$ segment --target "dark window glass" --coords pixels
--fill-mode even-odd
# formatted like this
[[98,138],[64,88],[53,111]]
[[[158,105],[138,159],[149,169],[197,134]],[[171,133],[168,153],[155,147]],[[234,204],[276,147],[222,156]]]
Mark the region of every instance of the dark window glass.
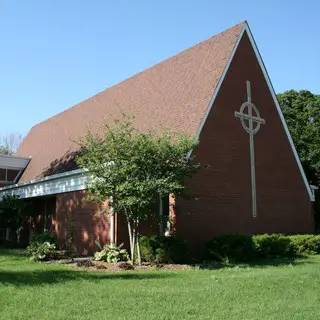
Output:
[[11,182],[13,182],[19,173],[21,171],[17,170],[8,170],[7,176],[7,180]]
[[6,179],[6,170],[4,169],[0,169],[0,181],[5,181]]

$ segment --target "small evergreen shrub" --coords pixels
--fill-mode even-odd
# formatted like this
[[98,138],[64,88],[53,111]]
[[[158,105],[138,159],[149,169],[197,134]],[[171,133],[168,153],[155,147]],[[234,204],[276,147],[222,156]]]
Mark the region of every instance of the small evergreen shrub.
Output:
[[255,249],[253,241],[251,235],[245,234],[240,234],[236,233],[234,234],[224,234],[213,237],[205,246],[204,260],[209,261],[217,261],[221,262],[225,261],[236,262],[247,262],[255,258]]
[[94,258],[97,261],[114,262],[127,261],[129,260],[129,256],[127,250],[122,248],[123,244],[116,246],[115,244],[111,244],[109,245],[105,245],[101,251],[95,253]]
[[26,255],[30,257],[31,260],[38,261],[43,261],[47,260],[54,259],[56,254],[56,247],[55,245],[48,242],[41,243],[37,242],[33,242],[27,247],[26,251]]
[[292,244],[296,251],[298,255],[309,254],[311,255],[316,254],[320,254],[320,235],[291,235],[293,236],[289,236],[289,238]]
[[295,247],[291,242],[290,237],[280,234],[264,234],[260,235],[254,235],[253,240],[257,257],[260,258],[267,258],[288,257],[292,257],[297,255],[297,251]]
[[152,236],[148,237],[143,235],[140,239],[140,243],[141,255],[143,261],[148,262],[171,263],[185,263],[187,260],[188,249],[187,244],[184,240],[175,237],[157,236]]

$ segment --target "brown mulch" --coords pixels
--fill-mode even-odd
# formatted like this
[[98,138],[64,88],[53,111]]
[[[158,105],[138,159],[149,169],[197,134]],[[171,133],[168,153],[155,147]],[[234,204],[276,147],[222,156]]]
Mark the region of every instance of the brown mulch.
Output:
[[84,268],[89,271],[112,272],[117,272],[129,270],[141,271],[156,270],[181,270],[195,268],[189,265],[167,264],[159,264],[143,263],[141,266],[137,265],[132,265],[126,262],[110,263],[99,261],[82,261],[71,265],[77,269],[79,268],[83,269]]

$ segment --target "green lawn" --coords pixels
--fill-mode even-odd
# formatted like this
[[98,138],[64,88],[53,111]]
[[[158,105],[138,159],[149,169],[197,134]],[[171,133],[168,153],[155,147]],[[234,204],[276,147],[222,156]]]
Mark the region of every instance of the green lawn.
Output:
[[67,266],[51,265],[31,262],[22,257],[11,254],[7,251],[0,251],[0,319],[12,320],[17,319],[170,319],[270,319],[274,320],[289,319],[320,319],[320,257],[318,256],[293,262],[273,263],[273,265],[237,267],[214,270],[191,270],[107,273],[76,271]]

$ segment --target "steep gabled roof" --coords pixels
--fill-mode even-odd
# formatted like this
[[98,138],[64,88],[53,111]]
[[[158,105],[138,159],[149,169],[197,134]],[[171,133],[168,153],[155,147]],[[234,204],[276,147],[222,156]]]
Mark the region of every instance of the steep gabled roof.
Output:
[[121,118],[122,113],[135,115],[135,126],[141,130],[158,130],[162,128],[169,128],[175,131],[182,132],[195,136],[200,128],[212,97],[222,74],[225,69],[237,41],[246,23],[243,22],[215,36],[116,85],[111,87],[63,112],[33,127],[18,150],[17,155],[31,156],[32,159],[19,182],[23,182],[69,170],[73,167],[72,159],[78,147],[73,141],[78,139],[88,128],[98,127],[104,123],[110,123],[117,119]]

